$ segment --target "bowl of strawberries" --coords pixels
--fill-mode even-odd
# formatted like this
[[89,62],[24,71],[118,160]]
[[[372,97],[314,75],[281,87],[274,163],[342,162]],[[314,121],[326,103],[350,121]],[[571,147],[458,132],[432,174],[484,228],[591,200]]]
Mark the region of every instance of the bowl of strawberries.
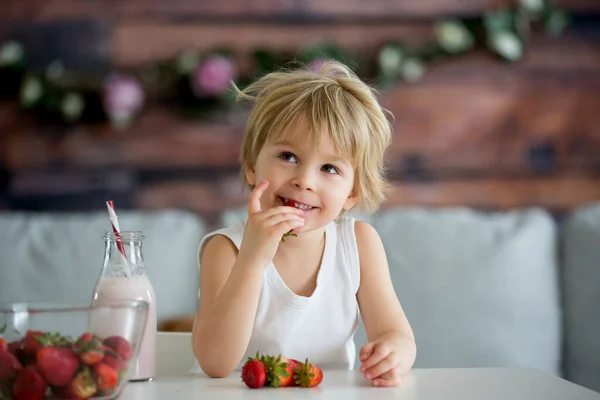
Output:
[[0,304],[0,400],[86,399],[103,400],[115,399],[120,395],[128,380],[128,372],[137,360],[148,314],[148,302],[135,300],[111,300],[100,305],[85,303],[22,303]]

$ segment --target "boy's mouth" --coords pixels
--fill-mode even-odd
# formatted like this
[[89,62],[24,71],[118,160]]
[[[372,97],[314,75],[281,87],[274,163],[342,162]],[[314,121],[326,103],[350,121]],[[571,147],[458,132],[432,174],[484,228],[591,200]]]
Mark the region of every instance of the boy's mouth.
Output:
[[288,206],[294,207],[303,210],[310,210],[315,208],[317,208],[303,203],[298,202],[294,200],[282,197],[283,196],[278,196],[279,200],[281,201],[283,205]]

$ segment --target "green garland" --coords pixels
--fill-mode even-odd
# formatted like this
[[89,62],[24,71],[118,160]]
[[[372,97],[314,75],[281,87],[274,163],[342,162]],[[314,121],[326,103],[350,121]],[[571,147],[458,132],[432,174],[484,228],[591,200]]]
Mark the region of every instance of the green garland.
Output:
[[[235,73],[238,63],[234,54],[226,49],[202,52],[184,51],[169,59],[130,71],[119,71],[131,79],[120,86],[108,87],[107,76],[95,76],[75,71],[65,71],[60,61],[55,61],[42,71],[28,67],[26,50],[18,42],[8,41],[0,49],[0,95],[2,99],[17,100],[24,112],[49,122],[67,125],[86,123],[104,123],[108,120],[117,128],[126,129],[143,110],[143,104],[149,102],[175,108],[184,115],[205,118],[218,110],[227,111],[233,105],[230,91],[198,93],[195,89],[195,80],[202,81],[199,69],[209,59],[216,60],[214,69],[230,69],[238,86],[243,87],[254,79],[289,63],[298,61],[306,65],[316,64],[323,59],[334,59],[346,63],[361,76],[381,89],[403,82],[416,82],[423,76],[428,65],[450,58],[464,55],[476,49],[486,49],[505,62],[515,62],[523,57],[531,31],[539,28],[552,36],[559,36],[568,24],[570,15],[552,4],[550,0],[519,0],[509,6],[487,12],[480,16],[439,21],[433,24],[434,40],[411,45],[393,41],[382,44],[376,59],[358,61],[358,57],[351,51],[329,43],[309,47],[299,52],[273,52],[266,49],[256,49],[252,55],[252,69],[241,76]],[[124,94],[129,103],[118,100]]]

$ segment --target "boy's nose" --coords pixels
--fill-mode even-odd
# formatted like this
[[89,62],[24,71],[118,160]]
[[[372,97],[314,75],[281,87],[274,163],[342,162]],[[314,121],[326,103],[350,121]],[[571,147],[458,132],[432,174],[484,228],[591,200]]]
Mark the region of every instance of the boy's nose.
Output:
[[298,189],[302,190],[315,191],[315,186],[314,177],[307,171],[299,171],[297,175],[293,178],[292,182]]

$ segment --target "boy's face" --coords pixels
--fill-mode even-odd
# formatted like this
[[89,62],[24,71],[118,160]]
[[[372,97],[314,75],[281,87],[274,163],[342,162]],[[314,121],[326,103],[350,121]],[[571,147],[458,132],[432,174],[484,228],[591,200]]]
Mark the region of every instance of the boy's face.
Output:
[[246,169],[246,176],[249,183],[253,186],[266,179],[270,184],[260,200],[263,210],[284,204],[285,199],[296,202],[296,207],[304,210],[305,225],[296,232],[307,231],[324,226],[339,215],[342,210],[348,210],[356,204],[357,198],[353,193],[355,173],[350,161],[337,153],[328,135],[323,135],[319,143],[313,143],[308,140],[304,124],[297,124],[277,143],[266,143],[260,151],[255,165]]

